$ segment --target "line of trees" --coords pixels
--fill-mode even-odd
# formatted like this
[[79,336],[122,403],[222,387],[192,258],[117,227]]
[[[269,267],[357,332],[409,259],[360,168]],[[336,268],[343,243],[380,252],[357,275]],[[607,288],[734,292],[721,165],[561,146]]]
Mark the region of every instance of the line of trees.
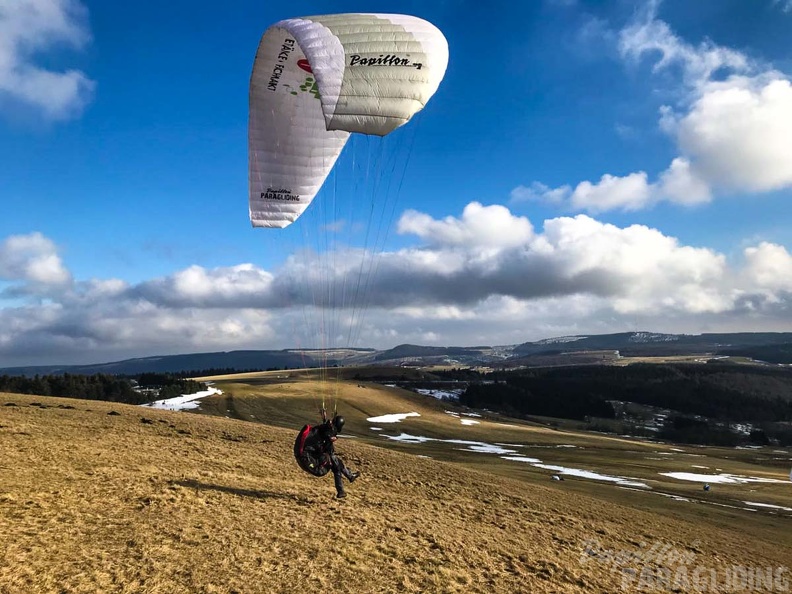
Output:
[[82,375],[64,374],[27,377],[0,375],[0,391],[14,393],[71,398],[79,398],[91,400],[103,400],[133,404],[143,404],[150,401],[149,397],[135,390],[130,380],[106,374]]
[[[672,364],[635,364],[627,366],[589,366],[499,371],[475,378],[468,369],[441,373],[445,380],[458,379],[470,382],[467,389],[460,397],[460,404],[476,408],[484,408],[522,417],[542,416],[589,421],[592,425],[623,426],[625,432],[633,433],[642,429],[640,422],[628,422],[613,409],[612,401],[627,402],[674,411],[654,435],[673,441],[727,446],[747,443],[760,444],[773,443],[792,445],[792,372],[786,369],[720,364],[694,365]],[[751,424],[753,429],[748,436],[733,429],[738,424]]]
[[[143,404],[159,399],[175,397],[184,394],[194,393],[206,389],[205,384],[170,374],[142,374],[138,376],[122,377],[106,374],[79,375],[65,373],[65,374],[28,377],[0,375],[0,391],[13,393],[108,401],[132,404]],[[137,388],[136,384],[141,387],[150,386],[156,389],[144,391]]]
[[614,418],[614,408],[604,399],[594,394],[580,391],[563,392],[562,389],[545,386],[538,388],[527,378],[516,377],[505,381],[491,384],[471,384],[460,397],[460,403],[471,408],[484,408],[497,410],[509,415],[519,417],[529,415],[543,416],[582,420],[588,417]]
[[[463,404],[479,407],[503,402],[508,403],[516,410],[530,414],[544,414],[536,411],[547,409],[562,413],[568,407],[560,401],[566,400],[585,407],[586,414],[592,415],[599,406],[598,401],[616,400],[637,403],[725,421],[759,422],[792,421],[792,374],[789,370],[730,365],[684,365],[635,364],[627,366],[587,366],[498,372],[487,375],[490,383],[472,383],[460,400]],[[557,415],[566,418],[581,418],[577,416]]]

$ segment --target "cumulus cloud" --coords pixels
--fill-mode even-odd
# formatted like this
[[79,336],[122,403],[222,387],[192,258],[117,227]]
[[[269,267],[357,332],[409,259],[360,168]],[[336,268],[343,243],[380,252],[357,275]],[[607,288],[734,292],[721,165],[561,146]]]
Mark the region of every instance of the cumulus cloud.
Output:
[[744,252],[746,263],[746,275],[748,279],[754,286],[773,291],[774,290],[792,291],[792,257],[785,247],[767,242],[762,242],[757,246],[745,248]]
[[656,182],[650,183],[646,172],[636,172],[622,177],[604,174],[598,182],[594,183],[587,181],[580,182],[573,190],[568,186],[549,188],[535,181],[530,187],[520,186],[511,191],[512,202],[517,203],[531,200],[561,206],[578,211],[584,210],[594,214],[611,210],[635,211],[644,209],[664,200],[686,205],[692,205],[709,202],[712,198],[709,184],[692,169],[689,160],[680,157],[675,159],[666,171],[662,172]]
[[79,115],[91,98],[95,85],[84,73],[76,69],[61,71],[51,70],[37,64],[36,60],[43,52],[58,51],[65,47],[81,49],[90,41],[90,35],[86,23],[87,11],[78,0],[5,0],[0,3],[0,100],[19,102],[33,107],[47,118],[53,120],[62,120]]
[[767,77],[734,77],[726,81],[708,85],[705,92],[695,101],[690,111],[675,118],[674,132],[680,149],[689,158],[698,177],[708,181],[710,185],[728,190],[764,192],[792,186],[792,84],[786,79]]
[[504,206],[494,205],[486,207],[477,202],[473,202],[465,206],[461,220],[450,216],[441,221],[435,220],[425,214],[414,211],[407,211],[401,218],[398,224],[398,232],[413,234],[432,244],[455,245],[475,247],[509,247],[523,244],[533,235],[532,224],[525,217],[514,217]]
[[34,233],[27,235],[17,235],[8,237],[0,245],[0,280],[17,281],[23,281],[27,284],[40,286],[53,285],[60,286],[71,282],[71,276],[63,264],[57,252],[57,248],[53,242],[39,233]]
[[27,292],[0,308],[0,360],[4,362],[93,362],[131,356],[228,349],[339,346],[389,347],[402,342],[445,344],[505,344],[563,334],[619,331],[640,326],[662,331],[780,330],[792,324],[792,256],[784,246],[767,242],[747,247],[736,262],[707,247],[685,245],[656,229],[641,225],[618,227],[582,214],[546,220],[540,230],[505,207],[472,203],[457,217],[435,218],[413,210],[403,215],[398,229],[417,240],[419,245],[377,255],[369,273],[360,278],[361,262],[372,262],[372,255],[357,249],[321,257],[307,252],[293,255],[281,269],[267,271],[250,263],[212,269],[192,266],[164,277],[131,285],[119,279],[72,280],[64,265],[35,267],[30,263],[57,253],[52,241],[38,234],[8,238],[0,244],[0,270],[6,283],[28,286]]
[[645,172],[638,172],[622,177],[605,174],[598,183],[594,184],[587,181],[581,182],[575,189],[571,196],[571,203],[575,209],[593,212],[604,211],[619,208],[626,210],[636,210],[647,206],[652,200],[652,191]]
[[562,204],[569,208],[596,213],[616,209],[628,211],[647,208],[663,200],[688,206],[709,202],[718,194],[765,192],[792,187],[792,85],[788,76],[756,61],[735,50],[717,45],[708,39],[695,46],[678,37],[665,22],[656,18],[658,2],[650,2],[644,12],[619,33],[619,51],[625,60],[635,64],[651,59],[653,72],[677,72],[683,88],[677,107],[663,106],[660,111],[659,127],[673,139],[679,153],[666,170],[659,172],[652,182],[644,171],[620,175],[604,174],[598,182],[583,181],[570,193],[565,186],[552,190],[537,182],[514,189],[512,198],[530,194],[531,198]]
[[701,175],[692,168],[689,159],[679,157],[674,159],[667,170],[660,174],[659,181],[653,185],[653,191],[657,200],[666,199],[677,204],[692,205],[709,202],[712,197],[710,185]]
[[199,266],[193,266],[175,273],[171,277],[157,279],[143,283],[133,290],[136,294],[147,301],[171,307],[244,307],[271,306],[272,302],[270,298],[273,280],[273,275],[250,264],[242,264],[237,266],[207,270]]

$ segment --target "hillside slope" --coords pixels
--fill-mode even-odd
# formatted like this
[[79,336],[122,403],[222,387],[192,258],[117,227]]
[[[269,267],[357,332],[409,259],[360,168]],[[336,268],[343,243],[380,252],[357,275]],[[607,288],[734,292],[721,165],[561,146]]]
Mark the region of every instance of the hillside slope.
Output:
[[[342,455],[364,474],[350,489],[347,500],[335,500],[331,478],[316,479],[297,469],[291,453],[294,431],[244,421],[99,402],[0,394],[0,593],[256,593],[309,591],[360,592],[617,592],[623,578],[634,580],[608,560],[602,551],[641,551],[641,544],[665,543],[672,551],[691,556],[697,566],[712,568],[739,566],[774,567],[790,565],[790,548],[744,534],[617,505],[578,493],[572,496],[555,487],[537,485],[346,439],[340,446]],[[663,566],[662,560],[647,559],[647,567]]]

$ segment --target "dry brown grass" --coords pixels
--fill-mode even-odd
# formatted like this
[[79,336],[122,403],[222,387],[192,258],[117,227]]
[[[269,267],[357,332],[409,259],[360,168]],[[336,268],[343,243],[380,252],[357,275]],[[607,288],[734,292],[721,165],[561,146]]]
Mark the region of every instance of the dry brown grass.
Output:
[[[295,431],[241,420],[154,410],[108,403],[0,394],[0,594],[123,592],[127,593],[392,592],[616,592],[622,575],[600,560],[581,561],[584,541],[596,538],[604,548],[634,551],[643,543],[663,542],[695,555],[696,563],[709,567],[790,565],[790,547],[706,522],[695,522],[624,505],[553,484],[543,485],[376,447],[359,440],[343,440],[339,452],[363,474],[344,501],[335,501],[331,478],[316,479],[298,470],[291,455]],[[353,427],[358,415],[384,413],[392,403],[363,398],[350,404]],[[305,390],[294,384],[286,396],[300,401]],[[445,414],[430,402],[424,409],[425,415]]]

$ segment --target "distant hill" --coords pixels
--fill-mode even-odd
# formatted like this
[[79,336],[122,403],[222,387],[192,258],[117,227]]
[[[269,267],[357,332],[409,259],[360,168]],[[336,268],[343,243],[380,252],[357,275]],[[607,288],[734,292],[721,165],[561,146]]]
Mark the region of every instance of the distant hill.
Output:
[[523,343],[514,348],[515,355],[523,355],[543,353],[554,351],[572,352],[606,350],[618,350],[622,356],[679,355],[702,353],[722,354],[727,350],[731,351],[759,346],[768,347],[788,344],[792,344],[792,333],[708,333],[696,335],[643,332],[626,332],[613,334],[568,336]]
[[65,373],[84,374],[101,373],[123,375],[148,372],[171,373],[224,369],[237,371],[303,367],[384,365],[397,366],[452,365],[461,366],[551,366],[573,364],[608,364],[615,357],[691,355],[743,356],[778,364],[792,364],[792,333],[715,333],[695,335],[645,332],[628,332],[612,334],[564,336],[505,346],[444,347],[404,344],[385,350],[365,349],[301,350],[250,350],[172,355],[138,358],[109,363],[86,365],[55,365],[0,368],[0,374],[28,376]]
[[788,343],[776,344],[767,344],[752,346],[747,345],[725,349],[720,354],[731,356],[739,356],[748,357],[753,359],[770,363],[783,364],[790,364],[792,361],[792,342]]
[[373,359],[378,362],[402,359],[422,359],[433,358],[443,360],[453,359],[460,362],[477,362],[490,359],[491,347],[486,346],[468,347],[443,347],[403,344],[388,350],[378,352]]
[[41,375],[65,373],[80,374],[93,374],[98,373],[122,375],[129,375],[149,372],[172,373],[213,369],[250,370],[263,370],[273,368],[285,368],[314,367],[322,365],[325,359],[327,365],[336,365],[355,355],[367,354],[367,350],[346,349],[327,353],[325,358],[321,351],[308,351],[286,350],[277,351],[259,350],[201,353],[138,358],[102,364],[65,366],[40,366],[0,368],[0,374],[13,375]]

